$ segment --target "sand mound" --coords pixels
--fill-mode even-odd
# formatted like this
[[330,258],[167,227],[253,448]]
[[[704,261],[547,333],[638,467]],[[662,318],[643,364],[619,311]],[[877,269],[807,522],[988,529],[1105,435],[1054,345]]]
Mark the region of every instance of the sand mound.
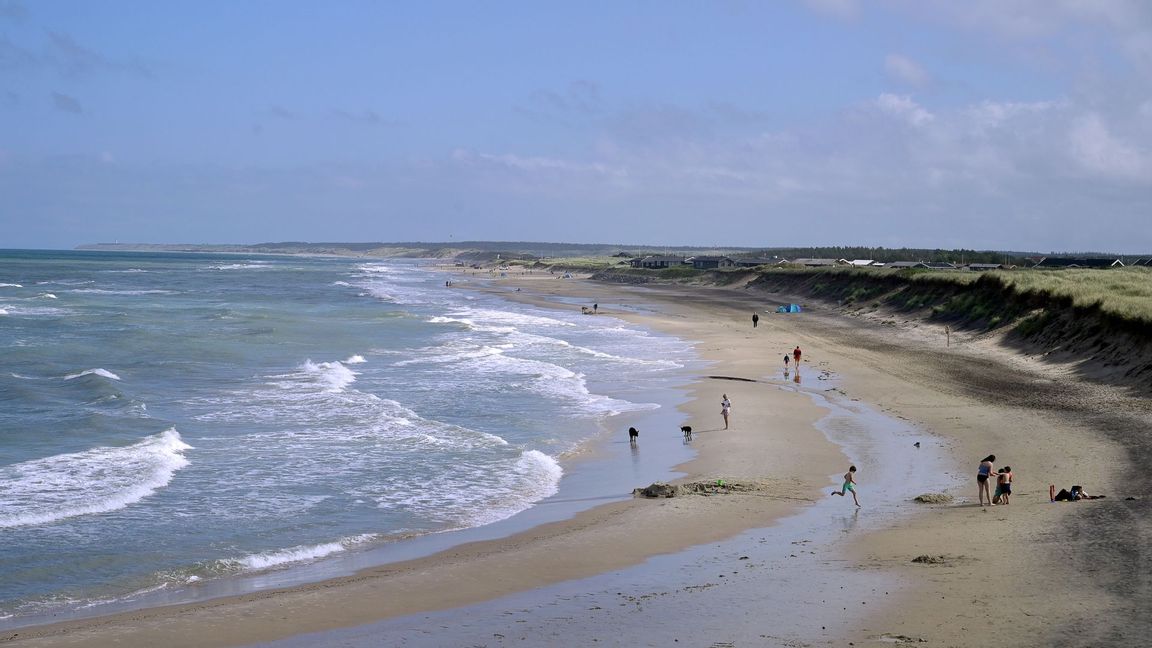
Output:
[[926,493],[917,496],[912,500],[919,503],[938,504],[949,503],[953,501],[953,497],[950,495],[942,493]]
[[633,489],[633,495],[654,498],[667,498],[691,495],[714,495],[762,491],[767,489],[767,485],[759,482],[718,480],[690,482],[676,485],[659,482],[654,483],[646,487]]

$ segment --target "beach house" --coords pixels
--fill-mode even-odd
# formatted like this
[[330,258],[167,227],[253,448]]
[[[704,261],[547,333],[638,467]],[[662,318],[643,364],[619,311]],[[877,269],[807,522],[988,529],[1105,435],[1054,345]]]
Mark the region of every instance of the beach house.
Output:
[[730,258],[725,256],[696,256],[688,259],[695,269],[711,269],[731,267],[735,265],[734,261]]

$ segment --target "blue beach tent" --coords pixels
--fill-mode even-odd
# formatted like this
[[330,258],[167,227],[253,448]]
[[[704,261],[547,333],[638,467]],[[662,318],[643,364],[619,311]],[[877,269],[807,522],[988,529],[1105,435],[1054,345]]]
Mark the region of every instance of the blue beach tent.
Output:
[[776,313],[797,313],[801,312],[801,307],[796,304],[788,304],[790,305],[782,306],[778,307]]

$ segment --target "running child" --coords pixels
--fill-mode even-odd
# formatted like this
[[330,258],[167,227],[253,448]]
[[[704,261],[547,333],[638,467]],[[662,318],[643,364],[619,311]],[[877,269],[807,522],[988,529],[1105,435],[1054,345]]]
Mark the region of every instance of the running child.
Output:
[[857,469],[853,464],[844,476],[844,480],[842,488],[840,491],[833,491],[829,494],[834,495],[845,496],[849,491],[853,496],[854,502],[857,507],[860,507],[855,490],[855,486],[854,475]]

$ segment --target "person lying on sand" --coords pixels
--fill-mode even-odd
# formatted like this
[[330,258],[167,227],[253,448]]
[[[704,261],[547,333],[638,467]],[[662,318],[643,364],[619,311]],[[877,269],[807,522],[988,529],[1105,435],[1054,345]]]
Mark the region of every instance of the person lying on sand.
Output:
[[1054,501],[1073,501],[1097,499],[1105,498],[1106,496],[1100,495],[1094,496],[1090,495],[1079,485],[1073,485],[1070,491],[1063,489],[1054,496]]

